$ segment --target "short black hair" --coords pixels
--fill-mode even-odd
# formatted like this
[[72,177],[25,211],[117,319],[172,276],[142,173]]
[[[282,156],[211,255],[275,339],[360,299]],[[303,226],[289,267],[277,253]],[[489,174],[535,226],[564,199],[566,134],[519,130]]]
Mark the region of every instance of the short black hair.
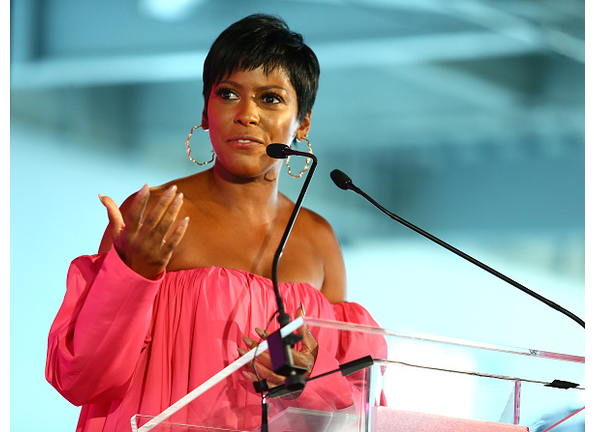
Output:
[[212,87],[236,71],[252,70],[262,67],[266,75],[279,66],[287,73],[290,81],[296,91],[298,107],[298,119],[301,123],[313,107],[317,93],[320,70],[318,59],[313,51],[304,42],[301,34],[291,31],[285,21],[280,18],[265,14],[252,14],[234,23],[221,33],[212,45],[204,63],[203,78],[203,94],[206,108]]

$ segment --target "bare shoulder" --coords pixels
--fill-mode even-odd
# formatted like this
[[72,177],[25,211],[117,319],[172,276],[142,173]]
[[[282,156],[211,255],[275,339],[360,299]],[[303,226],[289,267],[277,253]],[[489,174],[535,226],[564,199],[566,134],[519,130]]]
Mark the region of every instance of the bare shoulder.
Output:
[[[165,192],[172,187],[175,186],[178,192],[182,192],[184,195],[188,195],[188,192],[196,187],[196,183],[200,182],[203,172],[185,177],[179,178],[157,186],[150,187],[149,192],[149,196],[147,206],[149,206],[158,201]],[[125,210],[133,201],[138,192],[135,192],[126,199],[122,205],[122,210]]]
[[184,193],[195,187],[197,183],[199,183],[204,176],[203,172],[195,174],[189,176],[175,179],[161,185],[150,188],[150,193],[156,198],[158,198],[166,191],[171,187],[174,186],[176,187],[178,191]]
[[322,261],[324,272],[324,280],[321,291],[331,303],[337,303],[346,301],[346,271],[343,257],[340,245],[335,232],[330,223],[323,217],[310,209],[302,208],[302,219],[301,223],[305,225],[306,235]]
[[[147,203],[148,204],[157,200],[158,200],[165,190],[167,190],[169,186],[165,185],[153,187],[149,187],[149,195]],[[140,191],[136,191],[127,197],[120,206],[120,210],[122,214],[125,214],[130,208],[135,199]]]
[[316,229],[332,230],[330,223],[322,216],[306,207],[302,207],[300,211],[300,215],[301,215],[308,219],[308,223],[314,223]]

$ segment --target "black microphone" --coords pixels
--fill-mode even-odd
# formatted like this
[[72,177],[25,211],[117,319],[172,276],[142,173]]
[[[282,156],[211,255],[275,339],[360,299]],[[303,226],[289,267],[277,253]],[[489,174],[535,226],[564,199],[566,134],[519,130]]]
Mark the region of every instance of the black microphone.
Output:
[[266,151],[268,156],[278,159],[284,159],[291,155],[295,155],[302,156],[313,159],[317,165],[317,160],[315,156],[311,153],[298,151],[292,149],[288,146],[284,144],[274,143],[267,146]]
[[285,150],[290,150],[290,147],[284,144],[275,143],[268,145],[266,148],[267,155],[272,158],[283,159],[290,155],[286,154],[285,155]]
[[352,181],[346,174],[336,168],[330,175],[335,184],[340,188],[346,190],[351,190],[361,195],[386,215],[416,232],[472,263],[484,270],[501,279],[549,306],[567,316],[585,328],[585,321],[556,303],[531,290],[523,285],[452,246],[391,212],[384,208],[364,192],[354,185]]
[[[293,150],[285,144],[274,143],[267,146],[267,153],[271,158],[284,159],[291,155],[303,156],[311,159],[312,163],[295,204],[292,213],[273,259],[272,268],[272,282],[278,308],[278,321],[281,329],[290,323],[290,317],[285,311],[278,285],[278,267],[279,261],[301,206],[304,197],[314,172],[317,165],[317,159],[314,154]],[[306,385],[302,375],[305,370],[294,365],[291,352],[291,347],[300,340],[300,336],[296,334],[289,335],[283,340],[278,330],[267,338],[273,369],[276,373],[288,377],[284,385],[292,391],[301,389]]]

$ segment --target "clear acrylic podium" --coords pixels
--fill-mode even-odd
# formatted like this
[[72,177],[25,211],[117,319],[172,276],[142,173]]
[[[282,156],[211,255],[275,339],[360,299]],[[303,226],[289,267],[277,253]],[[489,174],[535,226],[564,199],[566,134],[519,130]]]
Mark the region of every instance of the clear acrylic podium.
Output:
[[[358,347],[358,352],[365,352],[365,346],[386,345],[387,358],[374,358],[372,364],[344,377],[340,371],[321,376],[314,371],[303,392],[268,398],[268,429],[272,432],[360,432],[519,431],[585,430],[585,357],[536,350],[492,345],[424,335],[394,332],[385,329],[305,317],[305,323],[312,329],[319,326],[323,331],[340,333],[342,339]],[[218,374],[158,415],[137,414],[131,420],[131,431],[136,432],[174,432],[259,431],[262,417],[262,398],[242,374],[242,368],[267,347],[266,342],[229,365]],[[239,386],[252,392],[251,398],[237,398]],[[292,332],[302,324],[301,317],[285,328],[285,332]]]

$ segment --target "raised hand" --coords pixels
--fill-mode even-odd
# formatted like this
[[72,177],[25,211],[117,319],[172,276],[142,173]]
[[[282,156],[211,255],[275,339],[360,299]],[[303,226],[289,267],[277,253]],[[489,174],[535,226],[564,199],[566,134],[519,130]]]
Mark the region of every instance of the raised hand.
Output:
[[174,224],[183,202],[183,193],[176,194],[177,190],[176,186],[172,186],[165,191],[149,210],[148,207],[150,193],[148,185],[144,185],[142,189],[136,193],[127,210],[121,211],[110,197],[100,196],[101,201],[107,209],[109,220],[109,232],[105,235],[110,235],[112,243],[123,261],[133,270],[148,279],[155,279],[164,271],[171,258],[174,250],[183,237],[188,225],[189,218],[184,218],[174,228]]
[[[318,345],[307,326],[303,325],[297,331],[302,337],[300,350],[292,349],[293,362],[296,366],[300,366],[306,368],[304,375],[306,379],[310,376],[316,360],[318,352]],[[244,371],[244,376],[254,382],[266,379],[269,387],[272,387],[284,384],[285,377],[274,373],[273,371],[269,352],[264,352],[257,357],[257,364],[250,366],[249,370]],[[249,349],[256,347],[258,343],[254,340],[244,335],[243,340]],[[256,328],[255,331],[262,339],[266,339],[268,335],[266,331]],[[297,316],[305,316],[303,303],[297,310]],[[240,347],[237,349],[242,356],[249,351]]]

